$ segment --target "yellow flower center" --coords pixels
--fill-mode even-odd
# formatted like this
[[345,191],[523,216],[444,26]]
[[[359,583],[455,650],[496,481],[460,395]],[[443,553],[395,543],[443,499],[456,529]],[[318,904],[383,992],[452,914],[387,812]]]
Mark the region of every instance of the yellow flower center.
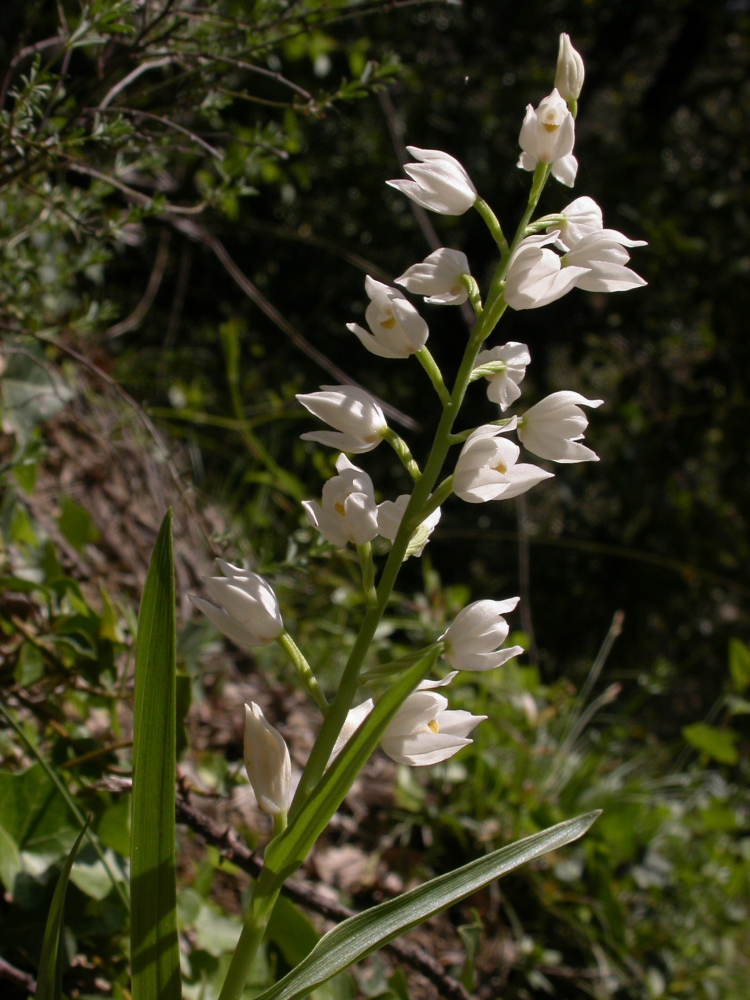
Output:
[[559,123],[551,122],[541,122],[545,130],[551,133],[555,131],[560,127]]
[[506,465],[502,462],[498,462],[498,464],[492,468],[496,471],[503,475],[507,474],[508,469]]
[[390,330],[394,328],[396,324],[396,320],[395,316],[391,313],[387,319],[380,321],[380,325],[385,328]]
[[434,719],[430,721],[427,724],[430,731],[436,735],[439,731],[439,726],[438,721]]
[[340,503],[335,503],[334,508],[342,517],[347,515],[346,513],[344,505]]

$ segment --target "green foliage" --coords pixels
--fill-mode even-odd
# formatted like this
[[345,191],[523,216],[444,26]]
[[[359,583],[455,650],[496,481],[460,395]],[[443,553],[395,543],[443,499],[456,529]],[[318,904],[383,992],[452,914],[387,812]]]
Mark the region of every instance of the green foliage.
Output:
[[85,825],[72,847],[58,879],[48,916],[40,960],[35,996],[41,1000],[62,1000],[62,954],[61,949],[66,890],[72,867],[82,840],[86,832]]
[[131,951],[133,994],[134,1000],[170,1000],[181,997],[181,973],[176,921],[175,849],[176,709],[176,644],[174,558],[172,532],[172,509],[165,515],[155,546],[140,608],[136,653],[133,740],[133,779],[131,853]]

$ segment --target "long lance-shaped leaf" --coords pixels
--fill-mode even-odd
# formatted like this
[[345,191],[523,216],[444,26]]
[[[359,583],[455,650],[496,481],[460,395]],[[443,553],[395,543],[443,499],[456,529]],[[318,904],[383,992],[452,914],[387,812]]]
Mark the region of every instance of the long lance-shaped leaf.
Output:
[[172,514],[171,509],[165,516],[154,549],[141,603],[138,627],[135,679],[131,858],[131,968],[133,1000],[179,1000],[181,993],[180,963],[176,921],[175,852],[176,698],[176,638]]
[[269,884],[279,884],[299,867],[339,806],[362,768],[376,747],[388,724],[404,700],[431,669],[440,653],[440,647],[432,649],[400,677],[392,683],[331,765],[287,830],[270,844],[266,852],[260,886],[264,892]]
[[60,1000],[62,993],[62,956],[60,948],[63,924],[64,908],[67,885],[74,861],[83,838],[88,828],[87,820],[70,852],[57,882],[47,920],[39,966],[35,1000]]
[[565,846],[585,834],[600,814],[596,811],[559,824],[545,831],[535,834],[474,861],[450,873],[438,877],[397,897],[346,920],[324,935],[305,959],[274,986],[262,993],[256,1000],[297,1000],[407,931],[502,876],[550,851]]

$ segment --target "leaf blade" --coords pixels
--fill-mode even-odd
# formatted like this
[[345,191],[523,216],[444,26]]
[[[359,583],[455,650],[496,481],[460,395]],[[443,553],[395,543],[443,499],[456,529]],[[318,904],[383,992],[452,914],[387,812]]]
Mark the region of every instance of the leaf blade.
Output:
[[87,819],[69,854],[58,879],[46,923],[35,994],[36,1000],[60,1000],[62,993],[61,983],[62,977],[62,967],[60,951],[60,945],[63,926],[65,896],[69,879],[75,858],[89,824]]
[[176,633],[172,509],[165,515],[154,549],[140,607],[137,642],[135,684],[131,852],[131,949],[133,1000],[179,1000],[181,993],[180,964],[176,917],[174,792],[176,772]]
[[564,846],[584,835],[601,813],[597,811],[569,820],[477,859],[457,870],[438,877],[410,891],[344,921],[326,934],[303,961],[274,986],[262,993],[256,1000],[296,1000],[404,933],[498,878],[548,852]]

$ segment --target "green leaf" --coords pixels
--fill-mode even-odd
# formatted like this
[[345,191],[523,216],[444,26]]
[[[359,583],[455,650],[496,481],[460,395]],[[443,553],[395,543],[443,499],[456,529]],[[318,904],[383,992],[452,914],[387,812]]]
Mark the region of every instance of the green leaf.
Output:
[[291,972],[270,989],[265,991],[257,1000],[296,1000],[409,930],[504,875],[550,851],[563,847],[586,833],[600,813],[593,812],[562,823],[491,853],[445,875],[440,876],[410,891],[344,921],[324,936],[310,954]]
[[696,723],[689,726],[683,727],[682,733],[687,742],[692,746],[719,762],[731,765],[737,764],[738,759],[738,753],[734,745],[738,738],[737,733],[730,730],[722,730],[704,723]]
[[29,348],[23,353],[9,355],[7,368],[0,383],[0,391],[4,418],[12,427],[20,444],[26,444],[36,426],[54,416],[72,399],[73,394],[57,372],[36,349]]
[[177,1000],[182,995],[176,917],[175,858],[176,667],[175,591],[172,528],[172,510],[165,515],[154,549],[141,603],[138,628],[135,676],[131,856],[131,949],[133,1000]]
[[39,967],[35,1000],[60,1000],[62,993],[62,957],[60,948],[63,928],[64,905],[67,886],[75,858],[88,826],[88,820],[77,838],[69,854],[58,880],[47,919]]
[[60,501],[61,507],[61,512],[58,518],[58,525],[63,535],[77,551],[81,552],[88,543],[95,542],[99,537],[99,532],[91,516],[87,510],[63,494]]
[[729,644],[729,666],[733,687],[740,694],[750,686],[750,650],[747,645],[738,639],[732,638]]
[[404,700],[431,669],[440,654],[441,647],[429,649],[427,654],[388,687],[373,709],[325,773],[287,829],[269,845],[266,851],[264,868],[260,879],[279,884],[299,867],[343,800],[360,771],[376,747],[388,724]]

